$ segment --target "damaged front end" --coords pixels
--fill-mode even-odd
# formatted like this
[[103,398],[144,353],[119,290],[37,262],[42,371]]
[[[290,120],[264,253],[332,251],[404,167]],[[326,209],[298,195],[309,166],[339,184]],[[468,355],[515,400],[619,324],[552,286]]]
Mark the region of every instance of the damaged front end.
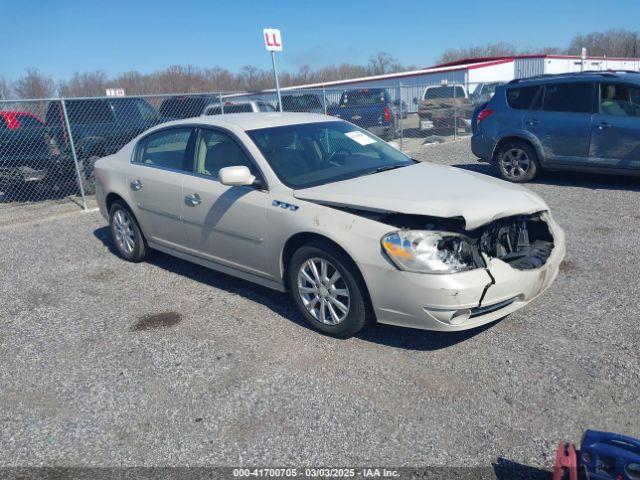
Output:
[[[460,217],[446,219],[410,214],[373,212],[357,209],[341,208],[350,213],[393,226],[400,230],[383,238],[383,248],[400,269],[414,271],[423,271],[433,273],[449,273],[477,268],[487,268],[490,259],[498,259],[518,270],[530,270],[542,267],[550,256],[554,248],[554,240],[547,219],[549,214],[545,212],[501,218],[473,230],[465,230],[465,219]],[[447,270],[432,267],[422,270],[412,267],[412,261],[422,258],[424,263],[427,253],[431,253],[429,261],[440,258],[443,264],[448,263],[459,268]],[[430,245],[423,246],[426,237],[430,238]],[[417,233],[423,233],[417,240]]]

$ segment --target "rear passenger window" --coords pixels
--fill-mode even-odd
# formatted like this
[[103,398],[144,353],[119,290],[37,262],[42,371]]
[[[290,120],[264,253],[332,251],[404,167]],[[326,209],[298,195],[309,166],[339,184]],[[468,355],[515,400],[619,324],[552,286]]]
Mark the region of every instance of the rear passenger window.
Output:
[[532,108],[532,103],[539,89],[539,86],[527,86],[529,87],[513,88],[507,90],[507,102],[511,108],[524,110]]
[[591,113],[593,101],[592,96],[593,87],[591,83],[563,83],[555,85],[546,85],[544,93],[543,110],[548,111],[583,113]]
[[146,137],[139,143],[135,161],[145,165],[160,167],[175,170],[183,170],[184,160],[191,132],[190,128],[164,130],[154,133]]

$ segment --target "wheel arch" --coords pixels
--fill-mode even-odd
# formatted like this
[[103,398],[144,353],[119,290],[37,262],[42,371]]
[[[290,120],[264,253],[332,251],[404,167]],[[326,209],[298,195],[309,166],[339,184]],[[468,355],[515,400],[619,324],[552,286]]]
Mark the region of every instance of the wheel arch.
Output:
[[492,154],[491,161],[494,165],[497,161],[497,155],[504,144],[513,141],[520,141],[529,144],[533,149],[536,154],[539,165],[540,164],[546,163],[544,154],[544,150],[538,139],[534,135],[515,134],[511,135],[506,135],[499,140],[495,145]]
[[354,268],[354,271],[364,289],[363,293],[367,307],[370,311],[374,319],[375,315],[372,302],[370,297],[369,288],[362,272],[354,258],[344,247],[334,240],[327,236],[316,232],[306,231],[297,233],[288,238],[281,252],[280,265],[283,283],[286,290],[290,290],[288,278],[288,272],[289,264],[294,253],[297,249],[305,245],[314,241],[326,243],[344,254]]
[[109,192],[105,197],[105,204],[107,215],[108,215],[114,202],[119,201],[125,205],[133,216],[137,219],[130,206],[126,200],[121,196],[115,192]]

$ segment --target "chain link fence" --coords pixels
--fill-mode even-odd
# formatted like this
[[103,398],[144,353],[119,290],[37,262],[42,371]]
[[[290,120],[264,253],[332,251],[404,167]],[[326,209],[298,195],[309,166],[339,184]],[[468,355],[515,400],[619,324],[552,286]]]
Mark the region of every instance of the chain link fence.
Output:
[[[30,204],[51,200],[70,199],[87,209],[87,203],[94,191],[93,166],[99,158],[116,152],[132,139],[151,127],[167,121],[207,115],[226,115],[243,112],[273,112],[281,109],[275,92],[221,92],[204,94],[156,95],[35,100],[0,100],[0,204]],[[440,83],[416,85],[328,88],[283,89],[282,96],[282,111],[318,113],[338,117],[357,125],[388,141],[395,141],[406,153],[413,154],[431,143],[440,143],[470,135],[472,130],[472,114],[475,108],[490,99],[498,82],[474,84]]]

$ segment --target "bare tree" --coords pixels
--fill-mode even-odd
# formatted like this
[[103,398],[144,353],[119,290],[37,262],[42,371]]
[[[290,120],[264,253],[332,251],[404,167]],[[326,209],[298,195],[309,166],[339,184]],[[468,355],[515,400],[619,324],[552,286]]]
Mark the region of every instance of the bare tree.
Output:
[[596,32],[584,35],[580,34],[573,37],[567,50],[567,54],[580,55],[582,47],[585,47],[589,55],[623,57],[637,57],[640,52],[640,36],[638,32],[617,29],[613,29],[603,32]]
[[458,60],[469,58],[475,58],[496,57],[514,55],[518,53],[516,47],[508,43],[500,42],[498,43],[493,43],[477,46],[445,50],[443,54],[439,57],[436,63],[439,64],[452,62]]
[[71,79],[65,82],[62,82],[59,89],[61,96],[71,97],[74,96],[98,96],[105,95],[105,90],[109,85],[109,81],[105,72],[101,71],[95,71],[97,72],[81,73],[75,73]]
[[372,75],[379,75],[397,71],[402,68],[399,64],[397,60],[389,54],[384,52],[379,52],[370,58],[369,63],[369,70]]
[[55,82],[51,77],[41,74],[34,68],[28,68],[25,75],[16,80],[13,85],[13,90],[18,98],[49,98],[55,95],[56,89]]
[[4,77],[0,77],[0,100],[7,99],[10,97],[10,88],[9,84]]

